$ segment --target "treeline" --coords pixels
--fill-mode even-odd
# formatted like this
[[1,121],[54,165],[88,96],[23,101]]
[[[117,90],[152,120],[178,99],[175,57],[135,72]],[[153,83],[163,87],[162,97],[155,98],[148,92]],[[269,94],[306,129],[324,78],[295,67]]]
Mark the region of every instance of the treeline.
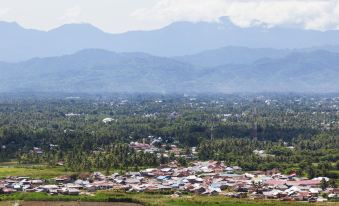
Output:
[[[329,172],[338,160],[339,109],[339,97],[328,95],[270,95],[266,94],[257,96],[243,95],[202,95],[193,97],[177,95],[121,95],[105,97],[100,96],[80,98],[45,97],[4,98],[0,100],[0,161],[7,161],[16,157],[22,162],[42,162],[54,165],[62,161],[68,170],[86,170],[94,168],[116,168],[140,166],[154,166],[172,159],[150,154],[136,153],[127,146],[129,142],[162,137],[162,144],[166,145],[175,144],[183,148],[198,147],[199,158],[203,160],[212,159],[225,161],[231,164],[236,164],[249,170],[279,168],[283,170],[294,169],[308,174],[307,168],[302,167],[302,163],[313,166],[314,171],[321,171],[318,163],[329,163],[330,167],[326,167]],[[252,125],[255,120],[258,126],[257,140],[252,140]],[[256,150],[264,150],[268,155],[264,158],[252,153]],[[39,154],[32,152],[34,146],[42,149],[43,153]],[[113,118],[110,123],[103,123],[103,118]],[[294,146],[293,150],[287,148],[287,146]],[[184,165],[186,160],[179,159]],[[254,108],[258,113],[254,115]]]
[[47,151],[42,154],[38,154],[32,151],[28,153],[22,153],[18,155],[18,162],[22,164],[29,164],[46,163],[51,166],[63,165],[66,170],[75,171],[93,171],[97,169],[103,169],[107,171],[112,171],[113,169],[128,170],[136,170],[140,167],[152,167],[160,165],[159,158],[154,154],[141,152],[137,152],[126,144],[114,144],[96,151],[86,152],[82,150],[75,148],[72,151],[64,152],[61,151],[56,148],[52,150]]
[[198,150],[199,159],[206,160],[214,159],[212,160],[224,161],[230,165],[238,165],[247,170],[269,170],[276,168],[286,173],[296,172],[300,175],[306,175],[312,178],[318,176],[325,176],[333,178],[339,178],[337,173],[330,171],[335,170],[339,170],[339,134],[335,133],[328,133],[324,134],[318,135],[308,139],[299,137],[295,139],[290,143],[279,141],[275,142],[269,141],[262,141],[247,139],[237,139],[233,138],[214,141],[205,141],[199,145]]

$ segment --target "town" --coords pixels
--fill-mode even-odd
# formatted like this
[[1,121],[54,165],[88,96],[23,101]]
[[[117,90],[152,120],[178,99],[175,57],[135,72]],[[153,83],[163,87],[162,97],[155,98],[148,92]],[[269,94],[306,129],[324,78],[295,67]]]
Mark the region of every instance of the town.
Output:
[[129,192],[156,192],[169,194],[173,198],[177,198],[184,194],[207,195],[221,195],[236,198],[263,199],[278,199],[284,201],[288,201],[292,200],[297,201],[322,202],[339,196],[339,189],[331,188],[328,183],[329,179],[326,177],[318,177],[310,179],[299,177],[295,174],[286,175],[282,174],[277,170],[244,172],[240,166],[227,166],[224,162],[212,161],[194,161],[189,167],[179,167],[176,161],[156,168],[150,168],[142,170],[138,172],[127,172],[123,174],[116,173],[106,176],[100,172],[95,172],[79,179],[74,179],[70,176],[65,175],[48,180],[36,179],[32,179],[28,177],[8,177],[1,180],[0,185],[1,193],[8,194],[16,192],[43,192],[52,195],[89,195],[97,191],[104,190],[115,190]]
[[87,201],[104,202],[123,201],[145,205],[221,205],[239,205],[239,201],[245,205],[264,202],[268,205],[298,205],[302,202],[323,202],[319,205],[336,204],[338,200],[339,155],[338,120],[339,95],[318,96],[314,95],[296,96],[273,95],[251,96],[237,96],[221,95],[213,97],[209,96],[161,96],[157,95],[143,96],[117,96],[99,99],[94,96],[76,98],[70,97],[23,99],[0,98],[0,193],[1,201],[24,201],[24,205],[29,201]]

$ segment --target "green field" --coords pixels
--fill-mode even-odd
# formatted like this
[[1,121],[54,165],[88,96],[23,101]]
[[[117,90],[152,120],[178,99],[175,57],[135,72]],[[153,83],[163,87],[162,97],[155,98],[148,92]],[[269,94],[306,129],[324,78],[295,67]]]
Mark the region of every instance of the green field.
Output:
[[3,178],[9,176],[27,176],[33,178],[42,178],[46,179],[56,177],[62,175],[69,174],[69,175],[73,173],[69,172],[66,172],[63,167],[58,167],[50,168],[43,166],[26,166],[22,167],[18,166],[10,166],[6,167],[0,167],[0,178]]
[[[78,174],[75,172],[71,172],[65,171],[65,168],[61,166],[55,167],[48,167],[47,165],[27,164],[18,164],[14,159],[13,161],[5,162],[1,162],[0,165],[0,179],[9,176],[23,176],[27,177],[36,178],[48,179],[63,175],[67,175]],[[117,169],[112,169],[108,172],[114,173],[117,172],[122,172],[121,170]],[[134,171],[136,169],[134,168],[126,168],[126,170],[130,171]],[[105,173],[106,171],[99,169],[95,171],[101,171],[99,172]],[[139,167],[139,169],[146,169],[146,167]]]
[[76,202],[72,201],[68,202],[62,201],[53,202],[49,201],[19,201],[15,202],[7,201],[9,202],[4,202],[0,203],[1,206],[140,206],[140,204],[130,203],[110,202]]
[[[237,199],[233,199],[220,196],[186,196],[175,198],[173,198],[167,195],[158,194],[138,193],[132,193],[111,192],[105,191],[107,192],[99,192],[92,196],[67,196],[59,195],[53,196],[42,193],[17,193],[10,195],[4,196],[6,195],[0,195],[0,206],[4,206],[13,205],[13,201],[19,200],[23,200],[23,202],[32,201],[58,201],[71,202],[69,201],[78,202],[93,202],[94,206],[95,202],[121,202],[138,203],[147,206],[224,206],[272,206],[288,206],[309,205],[309,203],[297,202],[288,202],[259,200]],[[338,203],[332,202],[327,203],[317,203],[312,205],[322,206],[323,205],[338,205]]]

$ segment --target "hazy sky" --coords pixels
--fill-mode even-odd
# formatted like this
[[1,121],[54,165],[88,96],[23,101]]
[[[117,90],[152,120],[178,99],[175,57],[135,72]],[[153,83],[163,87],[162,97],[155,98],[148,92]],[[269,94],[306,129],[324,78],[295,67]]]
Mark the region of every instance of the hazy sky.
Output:
[[116,33],[132,30],[146,30],[158,28],[165,26],[175,21],[218,21],[219,16],[229,16],[233,23],[242,27],[247,27],[259,24],[263,24],[269,27],[282,24],[289,25],[299,25],[304,28],[309,29],[325,30],[332,29],[339,29],[339,0],[224,0],[113,0],[0,0],[0,21],[15,21],[27,28],[32,28],[44,30],[49,30],[66,23],[90,23],[107,32]]

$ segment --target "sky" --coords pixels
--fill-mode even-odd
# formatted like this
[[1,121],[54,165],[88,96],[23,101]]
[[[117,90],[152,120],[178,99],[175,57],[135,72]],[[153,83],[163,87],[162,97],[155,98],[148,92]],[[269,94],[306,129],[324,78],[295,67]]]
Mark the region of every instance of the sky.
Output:
[[323,30],[339,29],[339,0],[0,0],[0,21],[16,22],[26,28],[30,28],[48,31],[52,29],[68,23],[89,23],[97,27],[106,32],[113,33],[120,33],[133,30],[148,30],[157,29],[177,21],[187,21],[196,22],[200,21],[213,22],[218,22],[219,18],[223,16],[228,16],[233,23],[241,27],[250,27],[256,25],[262,25],[266,27],[272,27],[280,25],[297,26],[306,29]]

